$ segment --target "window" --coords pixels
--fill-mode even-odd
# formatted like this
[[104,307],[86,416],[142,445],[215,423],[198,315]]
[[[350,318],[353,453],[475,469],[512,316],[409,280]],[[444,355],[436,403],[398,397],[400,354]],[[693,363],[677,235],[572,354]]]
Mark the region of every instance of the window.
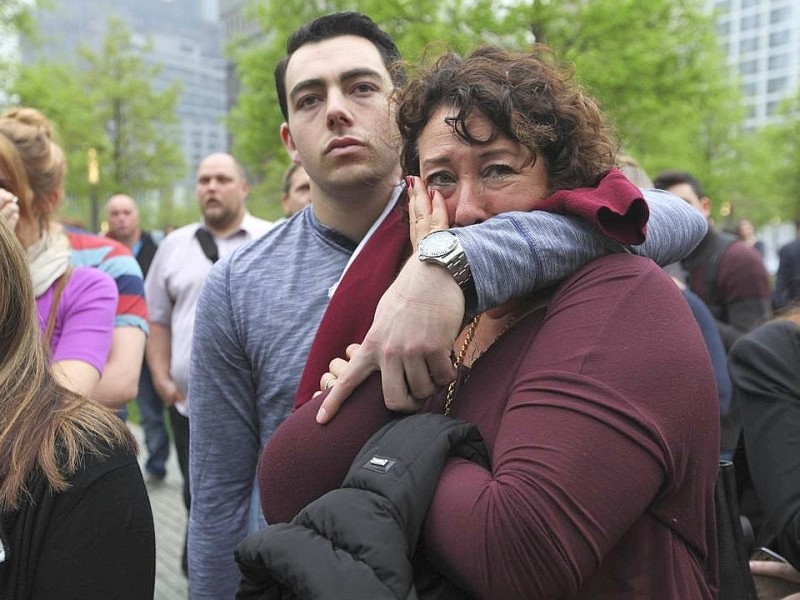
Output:
[[790,62],[790,54],[778,54],[770,57],[769,56],[768,67],[769,71],[781,69],[789,66]]
[[758,70],[758,60],[750,60],[740,63],[740,73],[743,75],[748,75],[756,73]]
[[770,13],[770,24],[779,24],[784,23],[790,20],[792,11],[790,6],[774,9]]
[[790,39],[790,34],[789,30],[783,30],[770,34],[769,39],[769,46],[774,47],[787,44]]
[[767,88],[768,93],[774,93],[783,91],[787,88],[788,82],[788,77],[779,77],[777,78],[771,79],[768,81]]
[[740,52],[744,53],[753,51],[758,50],[759,46],[759,38],[757,37],[742,39],[740,43]]
[[740,30],[744,31],[756,28],[760,25],[760,15],[758,14],[746,16],[741,19]]
[[743,96],[752,96],[756,95],[757,91],[757,83],[748,83],[742,85],[741,90]]

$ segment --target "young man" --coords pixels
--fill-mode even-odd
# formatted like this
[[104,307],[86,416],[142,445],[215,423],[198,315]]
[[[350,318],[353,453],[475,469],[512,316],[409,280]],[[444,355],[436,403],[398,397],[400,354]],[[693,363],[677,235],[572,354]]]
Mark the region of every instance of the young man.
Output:
[[[311,180],[312,208],[238,251],[211,271],[198,303],[191,372],[191,474],[193,505],[190,517],[190,584],[193,599],[233,597],[239,578],[232,550],[247,535],[254,476],[261,449],[292,407],[307,355],[326,307],[351,259],[360,252],[379,222],[397,217],[395,208],[401,193],[398,136],[389,99],[394,87],[402,83],[402,74],[391,67],[400,56],[390,37],[363,14],[348,12],[323,16],[298,29],[289,39],[286,58],[276,68],[276,84],[285,122],[281,127],[281,138],[292,159],[304,166]],[[377,327],[394,341],[447,368],[452,345],[464,315],[465,293],[476,296],[476,311],[497,304],[524,291],[548,286],[598,255],[622,248],[576,220],[540,212],[517,214],[458,230],[453,236],[464,248],[457,261],[469,259],[476,288],[470,290],[471,278],[460,278],[461,287],[445,265],[422,263],[412,258],[384,300],[390,314]],[[690,250],[705,233],[705,223],[667,196],[656,194],[654,203],[661,203],[661,224],[650,229],[662,251],[658,262],[670,262]],[[427,383],[411,394],[405,387],[403,362],[377,360],[389,385],[402,396],[423,394],[433,383],[426,369]],[[691,223],[682,244],[664,243],[664,238],[675,231],[675,220]],[[421,317],[418,308],[435,298]],[[364,359],[364,370],[375,368]]]
[[[239,246],[264,234],[272,227],[272,223],[253,217],[247,212],[245,203],[249,189],[243,170],[234,158],[228,154],[217,153],[207,156],[197,168],[196,193],[203,220],[180,228],[165,238],[159,246],[145,281],[145,293],[149,309],[151,334],[147,344],[147,361],[155,388],[164,405],[168,406],[178,460],[184,480],[184,502],[188,511],[190,507],[188,457],[189,447],[189,361],[197,299],[206,276],[218,257],[225,256]],[[184,572],[186,572],[186,557],[184,553]]]

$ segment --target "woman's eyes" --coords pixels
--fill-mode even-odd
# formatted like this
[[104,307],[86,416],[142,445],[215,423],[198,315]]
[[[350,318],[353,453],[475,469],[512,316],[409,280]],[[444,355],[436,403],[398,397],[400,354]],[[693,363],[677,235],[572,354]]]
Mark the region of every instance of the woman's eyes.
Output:
[[449,173],[441,171],[432,174],[427,177],[426,182],[426,186],[431,187],[444,187],[449,185],[453,185],[456,181],[454,176]]
[[494,164],[485,169],[484,174],[484,178],[501,178],[510,175],[514,173],[514,169],[510,166],[505,164]]
[[[510,165],[504,164],[492,164],[485,168],[481,173],[481,178],[485,180],[500,180],[514,174],[515,170]],[[441,171],[430,174],[425,181],[427,186],[442,187],[456,184],[458,178],[453,174],[446,171]]]

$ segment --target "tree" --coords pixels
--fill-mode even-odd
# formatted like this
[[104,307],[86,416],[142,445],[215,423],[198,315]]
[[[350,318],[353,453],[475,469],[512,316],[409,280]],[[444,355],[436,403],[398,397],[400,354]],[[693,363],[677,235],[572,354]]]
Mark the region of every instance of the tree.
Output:
[[98,53],[82,47],[80,53],[84,63],[82,77],[83,86],[91,101],[95,118],[106,126],[104,143],[97,148],[101,171],[102,189],[107,193],[120,190],[157,189],[169,186],[178,174],[183,175],[184,167],[179,145],[174,141],[176,120],[175,109],[180,89],[176,84],[161,91],[155,91],[150,83],[161,69],[145,62],[140,53],[132,44],[130,33],[119,20],[110,20],[102,48]]
[[85,89],[81,81],[81,73],[71,64],[57,64],[41,62],[20,67],[19,76],[12,89],[20,105],[36,107],[44,113],[53,123],[59,135],[59,142],[65,152],[68,168],[65,186],[69,193],[83,198],[89,194],[89,185],[87,179],[87,150],[91,147],[101,147],[105,144],[103,123],[97,119],[91,102],[75,100],[86,98]]
[[39,2],[35,0],[31,1],[19,0],[3,0],[0,4],[0,102],[9,92],[8,83],[14,80],[16,73],[16,59],[14,52],[16,43],[20,36],[30,37],[34,34],[33,11]]
[[[160,69],[144,60],[146,49],[133,47],[129,31],[117,20],[110,20],[102,48],[97,52],[81,47],[74,62],[54,63],[42,61],[22,66],[11,90],[19,104],[38,108],[54,123],[65,151],[68,165],[66,188],[68,195],[84,199],[92,192],[100,199],[120,190],[138,196],[160,191],[169,197],[172,182],[184,174],[183,160],[179,144],[175,141],[176,107],[179,91],[177,85],[161,91],[154,90],[151,82]],[[90,148],[96,149],[101,179],[92,191],[87,178],[87,154]],[[85,223],[89,212],[81,207],[67,206],[67,212],[79,213]]]
[[653,175],[664,168],[681,168],[695,172],[710,190],[721,187],[728,177],[716,177],[719,160],[729,155],[741,121],[740,98],[736,82],[730,75],[716,39],[714,19],[700,0],[577,0],[559,3],[535,0],[528,11],[530,27],[537,33],[537,40],[552,47],[560,58],[574,63],[577,76],[612,116],[626,153],[633,155]]
[[800,217],[800,196],[797,191],[800,187],[800,91],[795,96],[784,102],[778,110],[776,122],[748,135],[743,136],[737,149],[736,160],[738,192],[732,199],[737,216],[745,216],[755,223],[760,224],[782,220],[794,220]]

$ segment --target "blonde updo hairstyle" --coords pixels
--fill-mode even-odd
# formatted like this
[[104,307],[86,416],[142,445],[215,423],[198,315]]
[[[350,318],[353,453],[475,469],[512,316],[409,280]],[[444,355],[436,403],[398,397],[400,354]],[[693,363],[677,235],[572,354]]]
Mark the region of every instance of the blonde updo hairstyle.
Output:
[[20,215],[22,219],[39,220],[41,227],[45,228],[60,198],[66,173],[66,162],[62,148],[58,145],[55,131],[49,120],[38,109],[22,107],[9,109],[0,116],[0,133],[13,142],[24,164],[31,195],[20,196]]

